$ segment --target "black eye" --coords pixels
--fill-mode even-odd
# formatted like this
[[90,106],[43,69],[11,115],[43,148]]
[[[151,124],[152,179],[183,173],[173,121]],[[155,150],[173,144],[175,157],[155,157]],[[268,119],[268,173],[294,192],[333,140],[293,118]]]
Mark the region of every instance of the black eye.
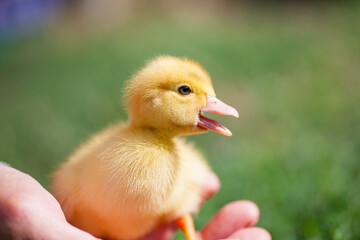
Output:
[[181,86],[178,90],[180,94],[185,95],[187,95],[191,93],[191,89],[187,86]]

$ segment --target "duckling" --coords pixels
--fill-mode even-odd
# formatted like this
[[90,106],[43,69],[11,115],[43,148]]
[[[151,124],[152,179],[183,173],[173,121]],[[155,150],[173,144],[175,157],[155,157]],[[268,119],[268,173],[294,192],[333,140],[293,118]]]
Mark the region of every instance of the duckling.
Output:
[[202,200],[202,188],[212,171],[199,151],[193,145],[178,136],[203,133],[210,129],[226,136],[231,136],[231,132],[216,121],[205,117],[202,113],[207,112],[238,117],[237,111],[216,98],[210,77],[200,64],[190,59],[162,56],[151,61],[130,79],[126,91],[126,102],[129,121],[109,127],[91,138],[81,146],[53,173],[52,192],[59,202],[68,221],[75,226],[101,238],[122,240],[139,239],[161,225],[173,221],[183,230],[188,240],[197,240],[191,216],[199,210]]

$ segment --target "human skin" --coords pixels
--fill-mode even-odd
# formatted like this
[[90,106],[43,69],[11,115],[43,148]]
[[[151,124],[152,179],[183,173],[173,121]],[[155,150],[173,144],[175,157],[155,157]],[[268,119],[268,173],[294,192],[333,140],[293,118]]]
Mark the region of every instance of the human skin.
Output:
[[[73,226],[67,222],[59,204],[54,197],[33,178],[27,174],[6,165],[0,162],[0,239],[9,240],[22,240],[20,239],[33,240],[43,239],[50,240],[70,239],[87,240],[92,240],[99,239]],[[244,200],[229,203],[222,208],[207,224],[198,234],[199,240],[237,239],[240,240],[270,240],[271,236],[265,229],[254,227],[259,217],[259,209],[254,203]],[[176,228],[175,224],[171,223],[159,228],[140,240],[169,240],[173,239]],[[209,179],[207,185],[203,187],[204,195],[207,199],[217,192],[220,186],[218,179],[214,173]]]

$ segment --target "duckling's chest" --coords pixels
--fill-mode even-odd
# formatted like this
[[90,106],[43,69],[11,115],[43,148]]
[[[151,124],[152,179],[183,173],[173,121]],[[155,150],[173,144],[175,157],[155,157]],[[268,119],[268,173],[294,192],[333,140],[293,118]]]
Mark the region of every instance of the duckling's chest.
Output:
[[181,179],[182,169],[181,157],[179,155],[175,144],[152,143],[147,141],[139,141],[135,144],[132,142],[119,142],[108,149],[103,155],[108,155],[103,162],[103,169],[106,169],[108,178],[107,180],[113,187],[116,192],[121,194],[121,199],[127,202],[145,202],[151,205],[158,205],[166,201],[174,185]]

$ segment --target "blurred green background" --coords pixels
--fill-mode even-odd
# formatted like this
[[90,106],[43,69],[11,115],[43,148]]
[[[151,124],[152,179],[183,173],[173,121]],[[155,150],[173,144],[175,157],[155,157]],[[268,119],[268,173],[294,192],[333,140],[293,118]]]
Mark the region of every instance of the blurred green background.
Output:
[[[280,2],[272,5],[261,3],[255,5],[231,3],[218,5],[207,7],[202,5],[182,7],[177,6],[137,6],[113,24],[95,24],[97,17],[79,19],[79,6],[73,7],[55,23],[14,39],[4,38],[0,43],[0,159],[31,175],[47,188],[49,184],[49,174],[86,138],[110,124],[127,118],[121,102],[124,82],[149,59],[162,54],[193,58],[203,64],[210,74],[218,97],[238,109],[241,118],[214,117],[233,131],[233,137],[228,138],[213,132],[190,137],[202,150],[223,183],[220,192],[207,203],[195,219],[198,230],[223,205],[236,199],[248,199],[257,203],[261,210],[261,217],[258,225],[267,229],[275,239],[360,239],[360,4],[355,2],[339,3],[284,4]],[[183,239],[179,233],[176,239]]]

